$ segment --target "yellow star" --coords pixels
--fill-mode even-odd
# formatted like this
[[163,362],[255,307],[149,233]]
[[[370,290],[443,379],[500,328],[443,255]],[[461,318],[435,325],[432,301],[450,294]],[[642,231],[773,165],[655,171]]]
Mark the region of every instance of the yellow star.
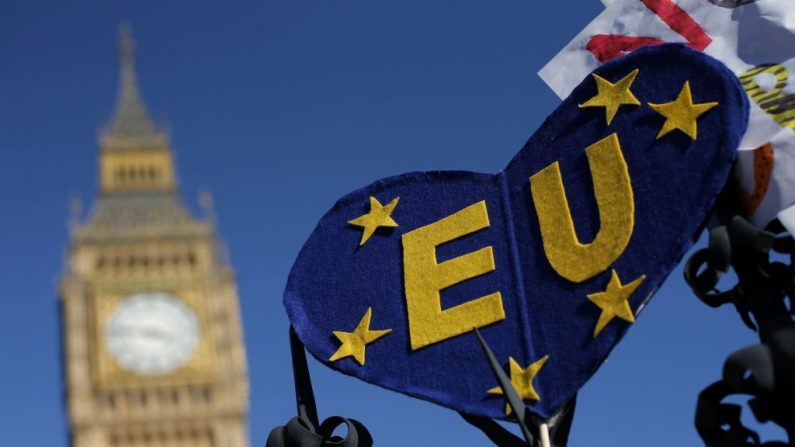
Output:
[[612,269],[612,276],[605,291],[587,295],[588,299],[598,306],[601,310],[600,316],[594,331],[594,339],[611,322],[613,318],[618,317],[628,322],[632,323],[635,321],[633,312],[628,303],[629,298],[645,279],[645,275],[642,275],[627,285],[622,285],[616,271]]
[[640,70],[636,69],[614,84],[595,74],[592,75],[596,82],[598,94],[584,103],[579,105],[580,108],[593,107],[605,107],[607,126],[611,123],[621,105],[640,105],[639,101],[630,90],[632,83]]
[[[540,370],[549,358],[546,354],[543,358],[531,364],[524,370],[513,357],[509,357],[510,373],[511,383],[516,390],[519,396],[523,400],[530,400],[539,401],[540,398],[533,385],[533,381]],[[497,395],[503,395],[502,387],[498,386],[487,391],[488,394]],[[510,405],[506,404],[506,415],[511,413]]]
[[368,308],[366,312],[353,332],[332,331],[342,344],[338,349],[329,359],[329,361],[335,361],[352,356],[360,365],[364,366],[365,362],[365,346],[390,333],[392,329],[380,330],[369,330],[372,313],[372,309]]
[[363,231],[361,240],[359,246],[364,245],[367,241],[379,227],[397,227],[398,225],[390,216],[399,201],[399,196],[394,199],[384,207],[376,198],[371,196],[370,199],[370,211],[363,215],[347,222],[352,225],[363,227]]
[[649,106],[657,112],[664,116],[666,120],[656,138],[659,139],[663,136],[676,129],[680,130],[689,136],[692,140],[696,140],[697,136],[697,118],[709,110],[717,106],[719,102],[711,102],[694,104],[692,99],[689,81],[686,81],[682,89],[676,99],[672,102],[661,104],[655,104],[649,103]]

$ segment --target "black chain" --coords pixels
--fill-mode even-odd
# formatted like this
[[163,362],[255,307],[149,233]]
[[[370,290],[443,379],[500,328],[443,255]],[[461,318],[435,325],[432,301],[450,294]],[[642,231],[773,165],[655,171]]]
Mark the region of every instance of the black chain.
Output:
[[[710,230],[709,247],[698,251],[686,262],[685,279],[700,300],[711,307],[717,307],[727,304],[733,305],[747,327],[759,333],[760,343],[732,353],[724,363],[722,378],[702,391],[699,396],[696,412],[695,425],[705,444],[710,447],[778,446],[795,445],[795,324],[792,319],[795,294],[795,240],[777,224],[770,226],[768,231],[758,230],[739,215],[721,219],[725,224]],[[757,433],[743,425],[740,417],[742,409],[740,405],[724,403],[724,398],[734,395],[749,395],[748,407],[759,423],[773,422],[787,431],[788,442],[777,441],[762,442]],[[723,291],[717,289],[720,278],[731,269],[736,273],[739,282],[730,289]],[[773,253],[789,256],[789,263],[770,260]]]
[[[314,395],[303,345],[291,327],[290,332],[290,340],[298,416],[294,417],[285,425],[272,429],[266,443],[266,447],[371,447],[373,443],[372,438],[365,426],[356,420],[337,416],[329,417],[319,424]],[[334,431],[339,427],[345,425],[347,432],[345,436],[334,435]]]

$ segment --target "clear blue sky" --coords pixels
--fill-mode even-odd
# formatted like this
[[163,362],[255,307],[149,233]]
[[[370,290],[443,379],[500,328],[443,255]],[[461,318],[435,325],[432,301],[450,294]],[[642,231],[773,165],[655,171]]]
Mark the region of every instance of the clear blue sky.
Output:
[[[4,0],[0,3],[0,281],[0,432],[5,446],[65,446],[67,435],[61,378],[56,286],[67,241],[67,197],[75,191],[89,204],[96,190],[96,130],[109,119],[117,86],[116,28],[123,19],[131,22],[137,42],[138,75],[146,101],[156,120],[171,129],[184,196],[192,203],[203,187],[214,193],[222,237],[227,241],[239,283],[251,380],[250,434],[253,446],[263,445],[270,429],[295,415],[285,316],[280,297],[292,262],[317,220],[339,197],[380,177],[416,170],[461,169],[491,172],[501,169],[559,101],[535,73],[603,8],[598,0],[543,2],[533,0],[475,1],[424,1],[330,0],[235,2]],[[571,445],[648,446],[697,445],[699,441],[692,423],[697,392],[719,377],[725,356],[756,339],[730,308],[711,310],[691,296],[676,269],[598,374],[581,390]],[[450,410],[386,391],[331,371],[313,361],[311,366],[322,418],[336,413],[364,421],[379,445],[398,446],[416,434],[415,446],[486,446],[486,439]]]

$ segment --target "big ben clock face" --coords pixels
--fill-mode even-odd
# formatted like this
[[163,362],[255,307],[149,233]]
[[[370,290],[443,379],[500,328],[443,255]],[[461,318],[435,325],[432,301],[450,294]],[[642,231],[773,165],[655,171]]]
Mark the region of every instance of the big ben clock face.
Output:
[[110,315],[104,334],[105,344],[112,357],[125,369],[146,376],[156,376],[170,373],[180,368],[189,360],[198,344],[200,331],[198,321],[192,310],[176,297],[164,292],[149,292],[135,294],[123,300]]

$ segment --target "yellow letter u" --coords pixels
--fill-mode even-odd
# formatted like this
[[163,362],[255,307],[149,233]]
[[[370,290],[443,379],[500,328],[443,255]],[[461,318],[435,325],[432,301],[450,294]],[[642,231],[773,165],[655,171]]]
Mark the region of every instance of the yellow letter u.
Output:
[[614,133],[586,149],[601,226],[593,241],[586,244],[581,243],[576,234],[558,162],[552,164],[530,177],[531,193],[539,221],[544,250],[547,258],[554,270],[563,277],[575,283],[584,281],[607,269],[624,251],[629,242],[634,227],[634,198],[628,170],[617,135]]

